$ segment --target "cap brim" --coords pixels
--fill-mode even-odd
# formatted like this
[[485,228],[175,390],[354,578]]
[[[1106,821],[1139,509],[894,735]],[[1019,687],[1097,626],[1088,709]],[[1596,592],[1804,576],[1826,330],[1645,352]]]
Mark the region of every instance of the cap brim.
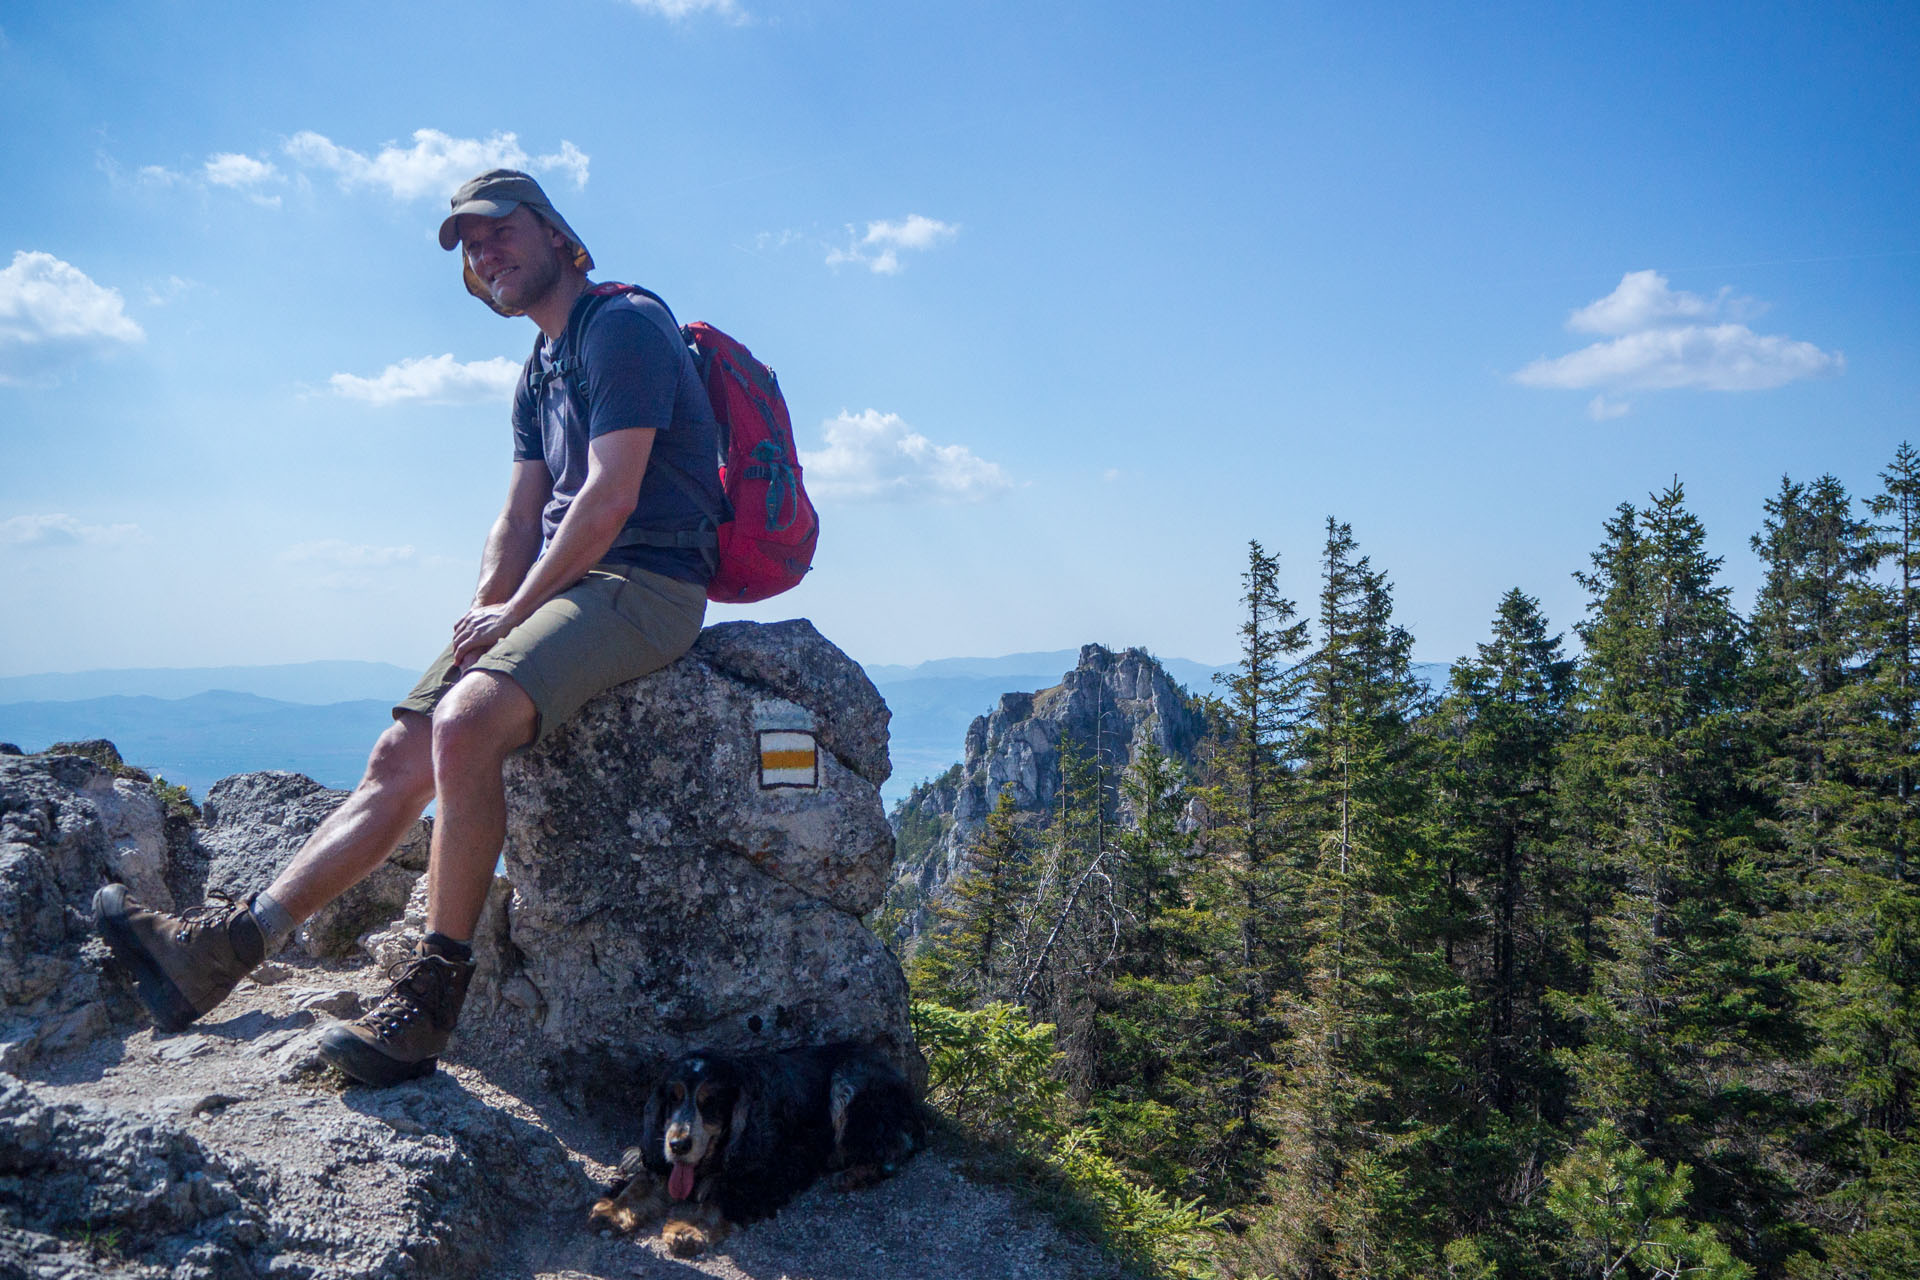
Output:
[[443,222],[439,231],[439,242],[443,250],[451,251],[458,246],[457,220],[461,215],[469,214],[494,218],[505,217],[523,202],[510,200],[474,199],[465,202],[456,207]]

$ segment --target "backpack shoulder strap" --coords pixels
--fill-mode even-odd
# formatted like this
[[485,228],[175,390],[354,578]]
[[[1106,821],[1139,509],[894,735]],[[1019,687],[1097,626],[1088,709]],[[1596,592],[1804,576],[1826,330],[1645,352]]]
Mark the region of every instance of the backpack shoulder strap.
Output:
[[[579,353],[579,342],[592,320],[611,298],[634,293],[650,298],[666,310],[675,332],[681,329],[669,305],[658,294],[641,286],[608,281],[587,290],[587,303],[562,335],[560,349],[546,369],[539,368],[545,335],[537,332],[530,364],[530,383],[536,397],[552,379],[559,378],[583,423],[589,412],[586,395],[584,360]],[[732,519],[732,511],[710,512],[701,488],[677,466],[657,454],[649,462],[649,469],[656,470],[702,513],[705,527],[699,530],[671,532],[628,529],[615,539],[614,547],[646,546],[709,550],[717,547],[717,526]]]

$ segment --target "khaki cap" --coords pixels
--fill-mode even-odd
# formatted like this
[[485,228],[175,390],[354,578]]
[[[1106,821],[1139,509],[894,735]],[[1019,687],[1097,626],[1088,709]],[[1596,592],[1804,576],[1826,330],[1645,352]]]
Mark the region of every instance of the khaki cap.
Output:
[[[574,250],[574,264],[583,272],[594,270],[593,259],[580,238],[555,209],[536,180],[522,171],[495,168],[479,175],[462,185],[451,198],[451,211],[439,228],[439,242],[444,250],[458,250],[460,243],[456,227],[457,219],[464,214],[497,218],[506,216],[523,204],[566,238]],[[470,293],[504,316],[520,314],[497,306],[484,284],[475,276],[462,253],[463,282]]]

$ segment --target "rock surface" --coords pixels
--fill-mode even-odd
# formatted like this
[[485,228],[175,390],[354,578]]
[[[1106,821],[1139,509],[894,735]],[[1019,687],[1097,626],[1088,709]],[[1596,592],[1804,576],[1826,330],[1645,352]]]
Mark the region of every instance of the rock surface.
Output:
[[[1117,779],[1149,742],[1174,759],[1190,765],[1208,726],[1197,700],[1186,693],[1146,651],[1133,647],[1117,654],[1099,645],[1085,645],[1075,668],[1057,685],[1037,692],[1006,692],[992,711],[974,720],[966,736],[964,763],[916,788],[894,817],[903,836],[890,907],[900,909],[910,935],[927,923],[926,908],[958,870],[1004,788],[1011,788],[1016,811],[1040,822],[1051,814],[1061,787],[1061,746],[1071,740],[1084,752],[1096,751],[1109,776]],[[910,829],[918,835],[914,842],[903,838]]]
[[[168,797],[92,758],[0,757],[0,1277],[346,1280],[350,1277],[507,1277],[909,1280],[933,1273],[968,1280],[1085,1280],[1114,1273],[1096,1252],[1021,1214],[1008,1192],[967,1183],[956,1151],[929,1151],[880,1188],[847,1195],[816,1186],[772,1221],[736,1232],[715,1257],[667,1258],[655,1240],[630,1241],[588,1230],[584,1213],[640,1125],[632,1104],[646,1060],[702,1044],[761,1047],[850,1034],[880,1038],[916,1068],[898,965],[858,923],[885,887],[890,840],[876,792],[886,772],[886,710],[858,670],[804,623],[713,628],[677,667],[609,695],[513,768],[514,837],[481,945],[490,968],[449,1057],[433,1077],[384,1091],[351,1087],[318,1063],[314,1044],[331,1017],[355,1017],[384,987],[381,967],[293,949],[265,965],[189,1032],[164,1036],[147,1027],[92,939],[88,905],[98,883],[135,874],[182,899],[198,896],[198,879],[240,893],[262,884],[341,797],[293,774],[245,774],[216,786],[192,849],[168,837],[156,866],[150,818]],[[794,736],[810,717],[818,746],[811,787],[762,787],[798,771]]]
[[0,756],[0,1070],[16,1069],[43,1049],[60,1049],[106,1029],[118,993],[102,980],[100,964],[105,949],[91,937],[91,896],[100,885],[115,877],[141,885],[160,902],[169,902],[160,806],[150,784],[116,777],[111,768],[86,757],[71,755]]
[[[198,837],[209,857],[205,886],[240,899],[267,887],[313,832],[351,793],[327,788],[305,775],[282,771],[258,771],[228,777],[212,785],[203,806],[204,826]],[[414,883],[427,868],[431,834],[431,821],[424,819],[414,823],[386,863],[303,925],[297,941],[314,957],[342,957],[350,952],[360,937],[397,917],[405,907]]]
[[[907,989],[897,961],[862,923],[889,883],[893,842],[877,792],[886,775],[886,707],[861,670],[803,620],[764,626],[739,622],[708,628],[689,655],[663,672],[599,696],[537,748],[509,762],[505,876],[512,890],[496,897],[462,1028],[467,1055],[538,1069],[551,1084],[591,1098],[693,1048],[749,1050],[849,1039],[879,1042],[916,1078],[924,1072],[907,1024]],[[812,751],[806,766],[767,770]]]

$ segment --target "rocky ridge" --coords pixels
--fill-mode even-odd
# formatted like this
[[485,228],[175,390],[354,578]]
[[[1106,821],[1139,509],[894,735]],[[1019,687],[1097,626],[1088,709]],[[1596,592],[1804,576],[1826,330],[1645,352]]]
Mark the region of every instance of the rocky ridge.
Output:
[[888,904],[910,936],[928,924],[928,909],[961,865],[1004,788],[1011,791],[1015,810],[1032,822],[1044,822],[1052,813],[1060,792],[1062,744],[1073,742],[1082,752],[1096,753],[1108,777],[1118,778],[1148,743],[1175,759],[1191,765],[1208,726],[1200,705],[1144,649],[1130,648],[1118,653],[1092,643],[1081,648],[1078,664],[1055,686],[1034,692],[1005,692],[991,711],[974,719],[966,735],[964,760],[947,773],[918,786],[890,817],[900,840]]
[[[187,1033],[165,1036],[148,1027],[92,934],[87,904],[100,882],[122,878],[159,902],[192,902],[204,886],[243,892],[259,884],[341,798],[293,774],[246,774],[218,786],[185,853],[169,838],[166,797],[133,773],[76,755],[0,756],[0,1277],[718,1276],[882,1280],[924,1275],[1074,1277],[1111,1274],[1098,1256],[1019,1216],[1004,1193],[967,1184],[950,1153],[930,1152],[880,1189],[843,1195],[818,1187],[772,1222],[737,1233],[717,1256],[688,1263],[584,1228],[584,1211],[633,1132],[648,1059],[703,1044],[776,1046],[840,1033],[870,1035],[916,1064],[897,965],[857,923],[886,886],[889,840],[875,789],[886,768],[885,708],[854,666],[803,623],[713,628],[677,667],[609,693],[512,769],[513,836],[488,913],[487,977],[439,1074],[385,1092],[351,1087],[318,1064],[313,1044],[331,1017],[353,1017],[384,985],[376,953],[394,932],[375,930],[341,952],[344,919],[290,947]],[[811,735],[819,747],[812,787],[767,786],[764,732]]]

